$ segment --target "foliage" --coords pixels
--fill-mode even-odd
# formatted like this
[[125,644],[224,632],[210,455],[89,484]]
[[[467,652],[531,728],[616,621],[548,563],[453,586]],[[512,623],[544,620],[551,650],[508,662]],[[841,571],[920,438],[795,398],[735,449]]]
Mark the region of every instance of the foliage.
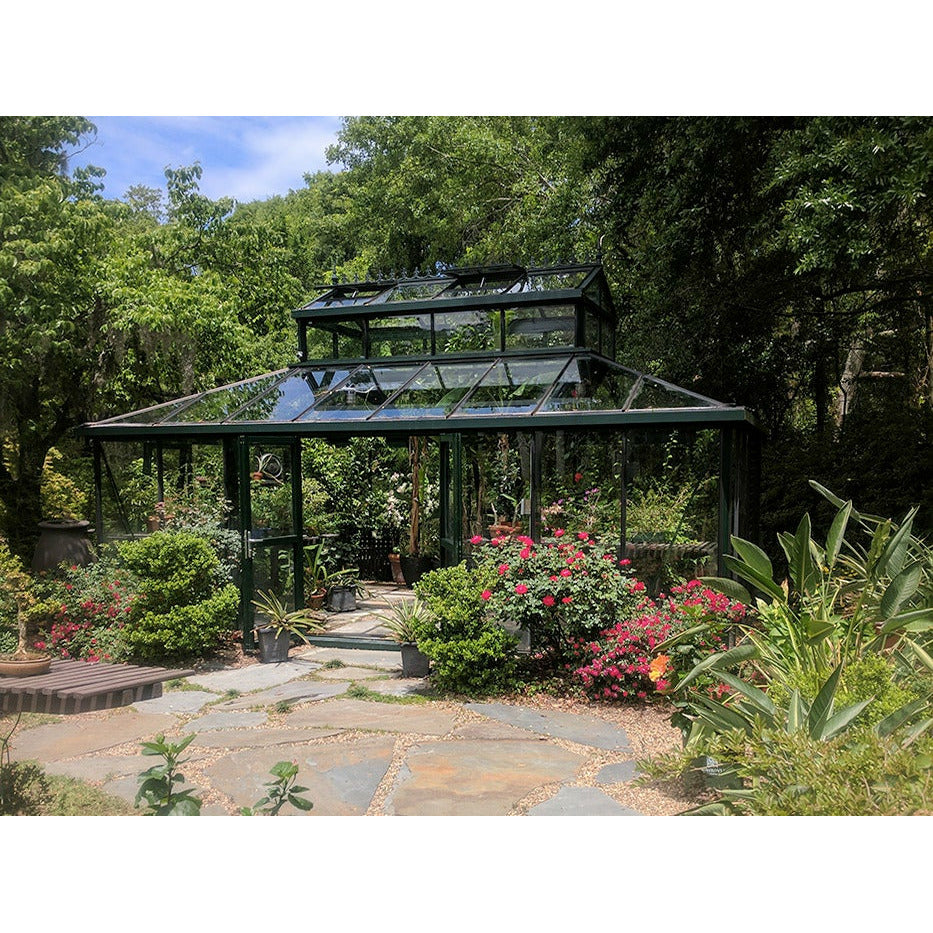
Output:
[[257,622],[257,630],[272,630],[278,638],[284,631],[308,644],[308,635],[325,630],[325,624],[313,616],[309,609],[290,610],[273,592],[258,591],[252,603],[262,615],[262,619]]
[[189,789],[180,789],[185,780],[184,776],[177,768],[187,760],[180,756],[196,736],[192,733],[176,743],[166,741],[164,734],[157,735],[153,741],[141,743],[142,755],[162,757],[163,762],[148,769],[139,775],[139,787],[135,800],[137,808],[143,801],[146,806],[145,815],[166,816],[198,816],[203,802]]
[[309,789],[295,783],[298,772],[297,762],[279,761],[270,770],[274,780],[263,785],[269,789],[267,794],[250,807],[241,808],[241,814],[249,816],[260,815],[276,816],[284,804],[288,803],[300,810],[307,812],[313,808],[313,803],[300,795]]
[[453,567],[443,568],[425,574],[415,585],[415,592],[429,612],[428,623],[418,623],[417,647],[432,661],[431,680],[439,689],[455,693],[480,694],[506,689],[513,684],[516,667],[515,651],[517,642],[514,636],[488,617],[482,595],[491,579],[488,569],[478,568],[471,570],[462,563]]
[[375,617],[380,619],[383,627],[389,631],[391,637],[400,644],[413,644],[417,642],[420,635],[427,630],[430,622],[430,615],[424,604],[417,597],[413,600],[406,600],[394,602],[387,601],[387,611],[383,613],[376,613]]
[[[34,601],[33,582],[24,569],[22,562],[10,549],[5,541],[0,537],[0,635],[7,646],[15,636],[15,643],[11,651],[25,648],[25,633],[22,626],[23,612],[28,610]],[[0,647],[1,652],[9,649]]]
[[473,539],[475,559],[487,578],[493,581],[481,595],[492,618],[499,623],[515,624],[531,631],[533,639],[560,657],[571,639],[589,637],[631,613],[639,601],[644,584],[631,580],[626,569],[628,560],[620,561],[602,549],[586,530],[575,533],[557,529],[552,537],[538,545],[526,536],[511,538]]

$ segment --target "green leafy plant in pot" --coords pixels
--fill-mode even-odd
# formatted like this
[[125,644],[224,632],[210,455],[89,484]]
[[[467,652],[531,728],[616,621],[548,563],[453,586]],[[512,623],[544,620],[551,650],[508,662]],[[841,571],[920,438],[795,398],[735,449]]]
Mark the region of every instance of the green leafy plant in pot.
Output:
[[321,620],[312,615],[312,611],[307,609],[291,610],[272,592],[259,592],[252,603],[266,618],[254,627],[259,645],[261,663],[275,663],[287,660],[292,637],[297,638],[309,645],[308,635],[324,631],[325,625]]
[[417,648],[417,642],[430,624],[430,613],[421,601],[417,599],[393,603],[387,602],[387,612],[376,614],[393,639],[400,645],[402,660],[402,677],[426,677],[429,672],[430,659]]
[[356,599],[359,589],[358,568],[345,568],[340,570],[326,572],[324,577],[326,590],[326,608],[333,612],[344,612],[356,610]]

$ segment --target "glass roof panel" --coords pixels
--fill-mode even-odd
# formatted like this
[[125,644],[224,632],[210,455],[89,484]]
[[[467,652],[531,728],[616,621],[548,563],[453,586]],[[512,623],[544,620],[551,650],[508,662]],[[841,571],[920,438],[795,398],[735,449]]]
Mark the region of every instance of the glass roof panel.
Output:
[[211,390],[206,393],[189,405],[180,407],[178,411],[163,419],[163,423],[218,423],[223,421],[240,408],[275,385],[286,373],[281,370],[239,383]]
[[480,415],[530,413],[538,404],[546,391],[558,377],[566,364],[565,358],[552,359],[520,360],[499,360],[480,382],[476,389],[466,400],[461,408],[453,413],[453,417],[468,417]]
[[161,404],[148,409],[108,419],[102,423],[125,424],[156,424],[166,419],[174,413],[193,401],[198,396],[194,396]]
[[301,417],[300,421],[325,421],[339,419],[362,419],[380,407],[426,364],[420,363],[404,365],[362,365],[355,369],[344,383],[325,397]]
[[558,381],[554,391],[541,408],[541,412],[620,410],[624,408],[638,375],[596,358],[581,356],[573,359]]
[[302,309],[317,309],[347,307],[351,307],[364,304],[385,292],[390,288],[391,283],[364,283],[344,286],[336,286],[324,292],[305,305]]
[[415,418],[435,418],[446,417],[490,367],[489,361],[431,363],[402,391],[383,408],[374,415],[372,419]]
[[401,283],[396,287],[373,300],[372,304],[428,300],[435,297],[438,293],[449,286],[452,280],[448,278]]
[[542,291],[579,288],[588,275],[592,272],[592,268],[579,270],[551,271],[546,270],[529,272],[527,277],[519,290],[523,292],[536,291]]
[[495,350],[499,350],[499,311],[466,310],[435,313],[436,348],[439,354],[457,352]]
[[642,386],[630,407],[630,410],[686,408],[709,407],[723,407],[720,403],[681,389],[666,385],[646,376]]
[[250,403],[229,420],[233,422],[277,422],[294,420],[311,406],[315,401],[349,375],[349,369],[336,367],[309,370],[305,369],[294,372],[270,391]]
[[445,299],[487,295],[515,291],[521,283],[519,270],[510,270],[502,273],[491,272],[487,275],[478,276],[464,279],[438,296]]

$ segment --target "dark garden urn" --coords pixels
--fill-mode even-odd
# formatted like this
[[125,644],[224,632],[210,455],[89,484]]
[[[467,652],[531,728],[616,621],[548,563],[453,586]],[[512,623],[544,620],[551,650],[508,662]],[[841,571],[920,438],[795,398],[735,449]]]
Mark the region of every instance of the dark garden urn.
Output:
[[57,568],[62,562],[71,565],[85,566],[95,559],[89,535],[90,524],[87,520],[55,519],[39,522],[40,537],[35,550],[32,565],[34,573]]

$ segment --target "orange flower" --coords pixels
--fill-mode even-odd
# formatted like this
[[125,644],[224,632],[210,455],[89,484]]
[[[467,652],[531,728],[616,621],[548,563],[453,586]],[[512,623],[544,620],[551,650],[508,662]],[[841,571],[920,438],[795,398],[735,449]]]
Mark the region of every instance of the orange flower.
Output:
[[672,669],[669,656],[663,654],[656,657],[649,665],[649,678],[652,682],[656,682],[666,673]]

